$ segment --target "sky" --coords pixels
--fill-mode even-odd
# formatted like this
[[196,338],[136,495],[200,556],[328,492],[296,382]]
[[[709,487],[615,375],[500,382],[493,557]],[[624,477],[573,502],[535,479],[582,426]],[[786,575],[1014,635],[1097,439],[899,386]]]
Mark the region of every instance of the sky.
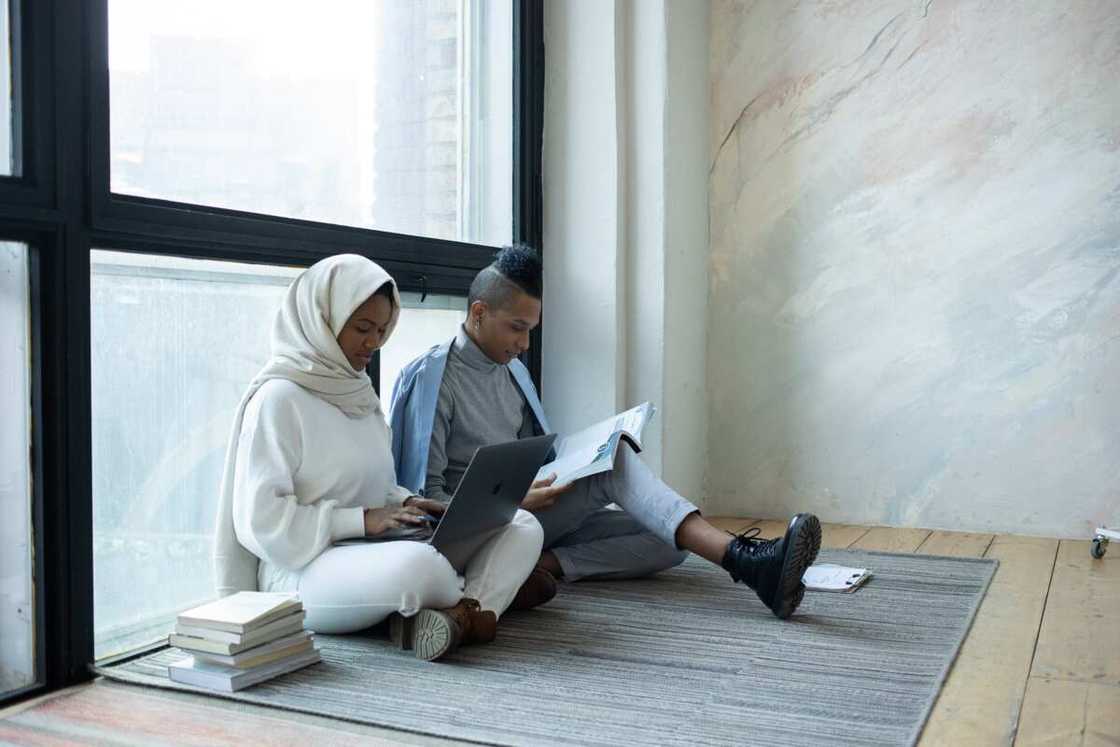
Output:
[[109,0],[109,53],[111,70],[143,72],[148,69],[150,40],[162,35],[193,36],[202,39],[221,39],[236,40],[249,51],[251,64],[262,71],[287,77],[322,77],[323,73],[363,70],[372,71],[375,50],[371,31],[379,21],[381,3],[370,0],[276,0],[193,0],[187,4],[180,0]]

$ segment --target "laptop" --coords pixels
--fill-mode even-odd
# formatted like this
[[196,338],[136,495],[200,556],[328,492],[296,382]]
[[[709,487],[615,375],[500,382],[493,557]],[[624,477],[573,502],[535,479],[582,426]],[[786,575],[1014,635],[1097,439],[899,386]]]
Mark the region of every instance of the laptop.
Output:
[[406,540],[427,542],[447,558],[456,571],[462,574],[467,564],[481,546],[511,522],[517,510],[550,452],[556,435],[551,434],[482,447],[476,450],[451,500],[433,530],[425,528],[403,528],[372,537],[351,538],[334,544],[349,544]]

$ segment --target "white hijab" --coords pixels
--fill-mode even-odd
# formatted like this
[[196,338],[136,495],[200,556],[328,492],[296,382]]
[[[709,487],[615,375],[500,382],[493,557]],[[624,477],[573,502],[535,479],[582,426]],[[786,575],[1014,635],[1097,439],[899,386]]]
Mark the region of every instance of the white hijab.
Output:
[[367,373],[353,370],[337,342],[337,336],[353,312],[387,282],[392,287],[393,309],[384,339],[392,333],[399,317],[400,299],[396,284],[388,273],[374,262],[358,255],[346,254],[327,258],[310,267],[292,282],[276,315],[271,336],[271,358],[249,385],[237,408],[227,448],[218,505],[213,554],[216,590],[220,597],[241,590],[257,590],[258,559],[237,541],[233,521],[233,488],[238,448],[246,405],[264,383],[273,379],[287,379],[337,407],[349,417],[358,418],[381,412],[380,403]]

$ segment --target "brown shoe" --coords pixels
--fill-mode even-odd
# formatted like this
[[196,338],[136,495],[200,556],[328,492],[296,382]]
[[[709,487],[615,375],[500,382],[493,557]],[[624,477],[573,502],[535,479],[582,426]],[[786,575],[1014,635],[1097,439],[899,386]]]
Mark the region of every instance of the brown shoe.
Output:
[[460,645],[467,645],[489,643],[495,639],[496,633],[497,618],[494,612],[481,610],[478,601],[470,598],[463,598],[456,606],[442,611],[452,617],[459,626],[462,632],[462,637]]
[[528,610],[546,603],[555,597],[558,586],[555,577],[547,570],[540,566],[536,566],[522,585],[510,605],[510,610]]
[[462,645],[492,642],[495,638],[497,620],[494,612],[481,610],[476,600],[464,598],[454,607],[441,610],[424,609],[410,619],[395,614],[390,621],[390,635],[394,642],[404,650],[413,649],[416,657],[428,661],[434,661],[450,653]]

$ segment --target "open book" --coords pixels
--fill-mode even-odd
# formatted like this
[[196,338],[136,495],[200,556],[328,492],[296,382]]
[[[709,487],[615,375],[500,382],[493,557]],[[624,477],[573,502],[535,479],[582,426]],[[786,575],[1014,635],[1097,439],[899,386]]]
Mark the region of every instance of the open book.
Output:
[[611,470],[620,442],[625,438],[636,451],[641,451],[640,435],[643,429],[656,412],[656,408],[648,401],[631,409],[595,424],[576,433],[557,439],[554,446],[555,459],[541,467],[536,479],[542,479],[553,473],[558,474],[554,485],[563,485],[588,476]]

